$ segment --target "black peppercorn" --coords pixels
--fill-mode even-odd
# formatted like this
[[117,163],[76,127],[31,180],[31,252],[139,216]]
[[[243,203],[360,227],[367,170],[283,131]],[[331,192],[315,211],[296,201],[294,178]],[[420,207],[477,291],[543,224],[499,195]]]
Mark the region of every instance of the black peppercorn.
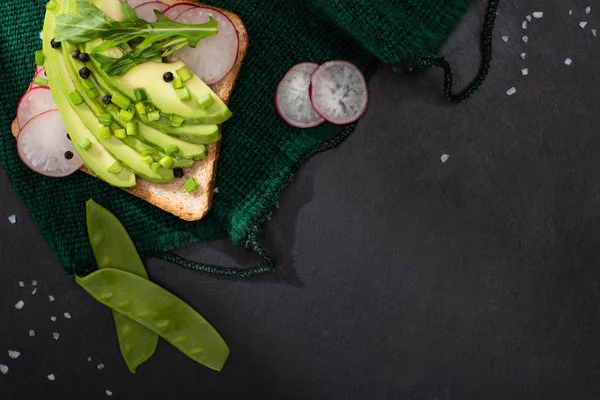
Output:
[[112,96],[107,94],[108,95],[103,96],[102,100],[104,104],[108,105],[109,104],[110,104],[112,100]]
[[74,50],[71,55],[73,59],[78,59],[78,58],[81,53],[79,50]]
[[55,41],[55,39],[53,38],[50,43],[52,48],[57,49],[61,47],[61,42]]
[[165,72],[163,76],[163,80],[168,83],[168,82],[172,82],[174,78],[174,76],[172,72]]
[[78,57],[81,62],[85,63],[89,61],[90,61],[90,57],[88,53],[83,52],[79,54],[79,57]]
[[184,176],[184,172],[183,168],[174,168],[173,171],[174,176],[177,178],[182,178]]
[[91,71],[86,67],[82,67],[79,71],[79,76],[80,74],[81,78],[86,79],[90,77]]
[[74,156],[73,152],[69,151],[66,151],[64,154],[65,159],[70,160],[74,157]]

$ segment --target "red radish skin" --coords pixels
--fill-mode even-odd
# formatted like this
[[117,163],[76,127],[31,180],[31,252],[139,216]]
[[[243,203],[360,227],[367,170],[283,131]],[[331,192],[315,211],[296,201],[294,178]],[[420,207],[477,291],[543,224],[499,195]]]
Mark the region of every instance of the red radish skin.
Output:
[[[67,133],[60,116],[58,110],[51,110],[38,115],[27,123],[21,130],[17,140],[17,150],[20,158],[29,168],[38,173],[51,177],[62,177],[70,175],[82,167],[83,163],[71,141],[67,137]],[[65,154],[69,150],[74,156],[70,159],[65,158]]]
[[294,127],[301,128],[309,128],[317,126],[326,121],[313,109],[309,95],[309,88],[311,75],[320,65],[310,62],[304,62],[295,65],[286,73],[278,85],[275,97],[275,106],[278,114],[285,122]]
[[329,122],[338,125],[344,125],[354,122],[360,118],[368,108],[368,90],[366,81],[360,69],[352,63],[341,60],[325,62],[311,75],[310,98],[315,111]]
[[39,87],[43,87],[43,86],[35,84],[34,82],[35,80],[38,76],[42,78],[47,79],[47,78],[44,67],[36,66],[36,72],[31,82],[28,90],[30,90]]
[[202,39],[194,49],[186,46],[176,52],[171,56],[171,60],[181,60],[199,77],[207,84],[211,85],[220,81],[229,73],[236,63],[238,55],[239,38],[237,30],[229,18],[220,12],[211,8],[203,7],[195,7],[181,13],[175,21],[187,24],[201,24],[209,21],[209,15],[217,20],[219,32],[218,34]]
[[45,87],[37,87],[27,91],[20,101],[17,110],[17,123],[21,130],[32,118],[38,115],[51,110],[56,110],[57,108],[49,88]]
[[187,3],[180,3],[171,6],[166,9],[163,13],[166,17],[174,21],[175,20],[184,12],[193,8],[196,8],[197,6]]
[[138,6],[134,9],[138,17],[148,22],[156,22],[157,18],[153,10],[157,10],[161,12],[165,11],[169,7],[163,3],[157,2],[147,2]]

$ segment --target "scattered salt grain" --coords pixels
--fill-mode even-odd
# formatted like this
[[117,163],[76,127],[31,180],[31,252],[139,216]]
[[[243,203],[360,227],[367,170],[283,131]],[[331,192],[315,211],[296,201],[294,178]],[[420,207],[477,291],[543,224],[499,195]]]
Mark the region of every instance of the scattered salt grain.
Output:
[[52,316],[50,317],[51,321],[55,322],[57,319],[55,316]]
[[569,10],[569,15],[572,15],[573,13],[573,11],[571,10]]
[[37,280],[33,280],[32,282],[32,286],[37,286],[38,283]]
[[572,64],[572,60],[570,58],[566,58],[564,62],[565,65],[570,65]]
[[106,388],[105,392],[107,396],[112,396],[113,394],[113,392],[107,389]]
[[37,287],[36,289],[35,287],[31,293],[33,295],[35,295],[37,291]]
[[508,42],[508,38],[509,40],[508,36],[502,36],[502,40],[505,42]]
[[9,370],[8,366],[4,365],[5,364],[0,364],[0,371],[3,375],[7,374]]
[[53,338],[54,340],[58,340],[60,335],[58,334],[60,333],[54,332],[53,333]]
[[441,158],[441,162],[443,163],[447,162],[450,156],[447,154],[442,154]]
[[97,368],[100,370],[102,370],[104,368],[104,364],[100,363],[102,364],[98,364]]
[[90,358],[89,356],[87,359],[88,362],[91,362],[92,360],[91,356]]
[[588,22],[584,21],[583,21],[579,23],[579,27],[583,29],[587,26]]
[[20,309],[18,310],[22,309],[25,304],[22,300],[20,300],[15,304],[15,308]]
[[53,381],[55,380],[55,375],[53,374],[51,374],[47,376],[48,380]]
[[591,8],[592,7],[588,6],[585,8],[585,12],[586,14],[590,14],[591,10]]
[[65,318],[70,319],[71,319],[71,317],[70,313],[66,312],[65,311],[64,316]]
[[543,17],[543,12],[534,12],[533,14],[532,12],[533,18],[540,19]]
[[8,220],[11,224],[15,224],[16,222],[16,215],[10,215],[9,217],[8,215]]
[[527,43],[529,38],[527,37],[529,36],[523,36],[522,38],[523,42]]
[[525,29],[523,30],[527,29],[528,21],[527,22],[526,20],[522,22],[522,29]]
[[219,193],[219,190],[216,186],[214,189],[214,193],[217,194]]
[[511,96],[517,92],[515,91],[517,91],[515,87],[513,87],[508,90],[507,90],[506,94],[509,96]]
[[527,58],[526,57],[526,53],[521,53],[520,57],[523,59]]
[[8,349],[8,354],[10,358],[14,359],[18,358],[21,354],[19,351],[9,350]]
[[35,334],[34,330],[29,330],[29,336],[31,337],[35,336]]
[[21,287],[25,287],[25,285],[23,281],[19,281],[19,286]]
[[49,295],[48,298],[50,302],[52,302],[56,299],[51,295]]
[[40,39],[43,40],[43,35],[44,37],[43,32],[42,30],[39,34]]
[[531,15],[527,15],[526,18],[527,21],[531,22],[532,20],[532,16]]
[[520,70],[522,71],[521,72],[523,76],[524,76],[528,75],[528,68],[524,68]]
[[592,35],[595,37],[597,37],[597,30],[595,29],[591,29]]

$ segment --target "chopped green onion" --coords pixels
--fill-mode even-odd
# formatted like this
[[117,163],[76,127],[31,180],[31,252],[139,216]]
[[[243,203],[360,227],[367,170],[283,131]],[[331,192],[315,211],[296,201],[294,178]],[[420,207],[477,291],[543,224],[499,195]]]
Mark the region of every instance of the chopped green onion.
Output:
[[146,114],[146,110],[145,105],[141,102],[137,102],[139,103],[136,103],[135,107],[139,115],[140,114]]
[[89,91],[89,90],[93,90],[95,87],[94,83],[90,80],[88,79],[86,79],[82,81],[83,86]]
[[160,112],[156,111],[151,111],[153,112],[148,112],[148,119],[150,122],[157,121],[160,119]]
[[192,73],[187,66],[184,66],[176,70],[178,77],[180,77],[183,82],[184,82],[190,79],[193,75]]
[[119,118],[120,116],[121,121],[126,122],[133,120],[134,114],[134,113],[128,110],[121,109],[119,113]]
[[171,144],[164,148],[165,155],[166,154],[170,156],[174,155],[180,151],[179,147],[177,145],[173,144]]
[[35,59],[36,65],[41,66],[43,66],[45,61],[45,57],[43,51],[41,50],[37,50],[35,53]]
[[147,155],[149,156],[143,156],[142,158],[144,162],[148,164],[152,164],[154,161],[154,160],[151,156]]
[[173,167],[176,168],[191,168],[194,164],[194,160],[192,159],[186,159],[176,158],[175,160],[174,158],[174,163]]
[[88,94],[92,97],[94,98],[99,96],[100,94],[99,90],[95,87],[91,88],[93,89],[88,90]]
[[185,87],[181,87],[183,88],[175,89],[175,90],[178,96],[181,101],[189,101],[191,98],[191,96],[187,88]]
[[185,118],[174,114],[172,115],[171,115],[169,124],[172,126],[177,127],[181,126],[183,123],[185,119]]
[[102,125],[100,128],[100,134],[103,139],[108,139],[110,138],[112,134],[111,129],[109,126]]
[[36,85],[43,86],[47,86],[48,82],[48,80],[44,78],[42,78],[38,76],[36,76],[34,80],[34,82]]
[[214,104],[214,100],[209,92],[206,95],[198,99],[198,102],[201,109],[207,109]]
[[157,151],[155,150],[143,150],[141,154],[143,156],[150,156],[155,157],[153,156],[157,155]]
[[107,113],[102,113],[101,115],[100,113],[99,120],[100,124],[107,126],[111,125],[112,122],[112,118],[111,114]]
[[78,91],[75,91],[69,94],[69,98],[74,105],[78,105],[82,103],[83,103],[84,100],[83,99],[79,93]]
[[160,164],[158,162],[154,162],[151,164],[151,168],[154,172],[158,172],[160,167]]
[[145,90],[140,88],[134,90],[134,95],[136,99],[136,102],[142,102],[146,100],[147,100],[147,96]]
[[86,138],[82,138],[79,142],[78,144],[81,149],[83,150],[87,150],[91,147],[92,143]]
[[127,134],[125,129],[119,128],[114,130],[114,134],[117,138],[124,139],[127,137]]
[[172,84],[175,89],[178,89],[183,87],[183,82],[181,77],[178,77],[173,80]]
[[131,121],[126,123],[126,129],[127,135],[132,136],[137,136],[139,131],[138,130],[138,125],[137,121]]
[[198,188],[198,184],[197,180],[193,177],[192,177],[184,184],[184,188],[188,193],[192,193],[193,192]]
[[163,166],[164,168],[168,169],[172,167],[174,163],[174,160],[169,156],[164,156],[159,162],[159,164]]
[[56,3],[53,1],[49,1],[46,5],[46,9],[51,11],[56,9]]
[[128,109],[131,104],[131,101],[126,97],[119,92],[115,92],[112,96],[112,102],[118,106],[123,109]]
[[107,169],[108,172],[113,173],[119,173],[122,169],[121,163],[119,161],[115,161],[112,166]]

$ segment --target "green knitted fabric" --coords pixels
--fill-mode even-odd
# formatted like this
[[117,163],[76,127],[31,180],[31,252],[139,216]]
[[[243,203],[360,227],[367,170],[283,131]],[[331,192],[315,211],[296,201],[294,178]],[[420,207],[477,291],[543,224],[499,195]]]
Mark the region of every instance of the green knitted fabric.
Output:
[[[214,0],[212,4],[238,14],[246,24],[250,40],[250,47],[230,102],[234,117],[225,123],[216,185],[219,189],[207,218],[196,222],[185,222],[133,196],[80,172],[61,179],[48,178],[32,172],[19,160],[10,128],[18,102],[31,80],[34,69],[34,51],[42,47],[39,33],[42,29],[45,0],[3,0],[0,4],[0,62],[2,66],[0,98],[0,160],[13,185],[41,232],[55,251],[68,274],[83,273],[97,268],[87,238],[85,222],[85,201],[91,198],[111,210],[124,224],[142,255],[158,255],[167,258],[170,250],[197,242],[228,237],[234,242],[261,252],[254,239],[260,235],[263,222],[274,209],[280,192],[292,180],[294,172],[312,155],[337,145],[353,131],[353,126],[341,127],[325,124],[316,128],[304,130],[289,127],[277,116],[273,104],[273,97],[278,81],[292,65],[302,61],[322,62],[342,58],[357,64],[369,79],[379,63],[404,64],[417,57],[433,57],[470,4],[471,0],[264,0]],[[193,263],[181,263],[199,269]]]

